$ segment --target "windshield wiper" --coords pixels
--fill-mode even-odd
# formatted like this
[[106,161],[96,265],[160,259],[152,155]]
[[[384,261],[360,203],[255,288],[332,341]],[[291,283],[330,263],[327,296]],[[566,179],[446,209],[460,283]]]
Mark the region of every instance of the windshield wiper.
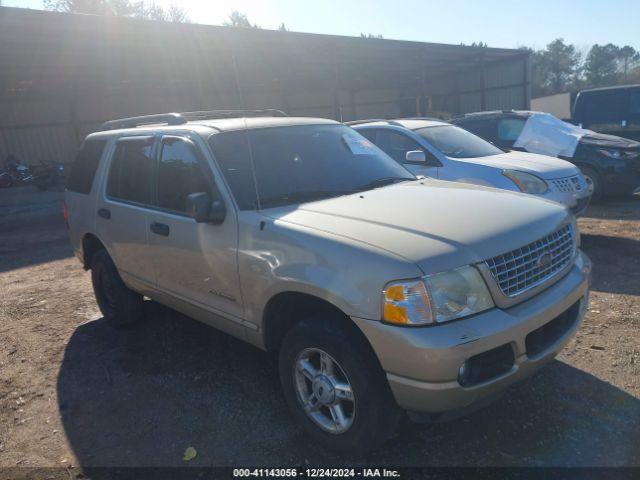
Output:
[[411,181],[416,180],[416,178],[408,177],[386,177],[377,179],[370,182],[353,190],[359,192],[381,187],[404,181]]
[[327,191],[322,190],[315,191],[307,191],[289,192],[264,198],[260,198],[260,205],[262,208],[297,203],[301,203],[324,199],[348,194],[354,192]]

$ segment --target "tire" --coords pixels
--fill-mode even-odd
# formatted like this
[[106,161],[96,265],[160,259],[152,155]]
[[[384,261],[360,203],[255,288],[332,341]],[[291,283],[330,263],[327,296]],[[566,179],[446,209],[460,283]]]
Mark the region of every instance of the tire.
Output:
[[95,253],[91,262],[91,273],[94,292],[99,307],[105,319],[113,326],[119,327],[131,324],[139,320],[142,316],[143,296],[126,287],[107,251],[103,249]]
[[603,198],[602,184],[602,180],[599,173],[594,169],[590,167],[586,166],[579,166],[582,173],[585,177],[588,186],[591,185],[593,189],[591,200],[592,204],[598,202]]
[[[355,325],[350,325],[330,313],[298,322],[285,336],[279,355],[279,375],[287,403],[294,417],[307,433],[326,448],[343,452],[362,453],[380,447],[395,431],[402,414],[394,399],[383,371],[373,351]],[[301,390],[313,395],[316,401],[311,402],[317,410],[307,413],[303,405]],[[323,352],[333,364],[333,375],[323,375],[321,356]],[[343,415],[335,416],[330,407],[320,400],[321,395],[327,403],[339,402]],[[300,362],[307,362],[306,374],[297,366]],[[312,416],[323,417],[324,428]],[[327,381],[341,387],[331,390],[328,386]],[[346,392],[345,383],[350,387],[351,395]],[[315,368],[316,376],[310,373]]]

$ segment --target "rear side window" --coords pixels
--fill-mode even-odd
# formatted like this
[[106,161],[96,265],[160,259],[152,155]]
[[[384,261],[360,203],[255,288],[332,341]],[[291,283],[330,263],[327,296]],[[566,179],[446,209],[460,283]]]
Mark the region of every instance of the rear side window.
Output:
[[584,102],[585,123],[588,124],[596,123],[617,122],[625,119],[628,111],[628,96],[627,92],[612,92],[610,93],[601,93],[585,97],[582,101]]
[[386,130],[379,130],[377,137],[377,146],[399,163],[406,163],[406,153],[409,151],[425,151],[417,142],[406,135],[394,131]]
[[181,138],[169,137],[163,139],[160,160],[158,167],[157,192],[158,207],[182,213],[186,213],[186,199],[189,194],[209,191],[208,183],[198,160],[198,154],[194,144]]
[[83,144],[72,166],[70,174],[66,186],[67,190],[78,193],[89,194],[91,190],[94,177],[106,144],[106,140],[96,139],[87,139]]
[[151,204],[151,187],[153,164],[152,150],[153,144],[153,138],[147,138],[119,140],[111,162],[107,188],[107,195],[112,198],[147,205]]

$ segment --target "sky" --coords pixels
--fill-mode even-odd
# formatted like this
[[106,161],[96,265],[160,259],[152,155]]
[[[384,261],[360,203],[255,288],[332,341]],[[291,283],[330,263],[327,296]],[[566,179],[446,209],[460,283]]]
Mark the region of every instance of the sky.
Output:
[[[156,4],[166,7],[172,3],[183,8],[193,23],[221,25],[234,9],[246,14],[251,22],[264,28],[275,29],[283,22],[292,31],[358,36],[361,32],[384,35],[383,38],[458,44],[462,43],[485,42],[492,47],[510,48],[524,46],[539,49],[560,36],[584,52],[594,43],[605,44],[630,45],[640,51],[640,11],[638,0],[486,0],[405,0],[397,3],[392,0],[319,0],[312,2],[301,0],[155,0]],[[42,9],[42,0],[2,0],[3,5]]]

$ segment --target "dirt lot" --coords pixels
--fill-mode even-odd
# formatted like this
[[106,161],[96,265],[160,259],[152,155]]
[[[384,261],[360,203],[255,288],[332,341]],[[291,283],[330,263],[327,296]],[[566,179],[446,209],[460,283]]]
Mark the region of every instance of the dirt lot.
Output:
[[186,465],[182,458],[186,447],[194,447],[198,454],[188,465],[341,465],[348,464],[460,466],[603,466],[640,465],[640,199],[594,206],[580,222],[584,249],[595,263],[590,311],[577,336],[557,359],[527,382],[512,389],[495,404],[464,419],[430,426],[407,424],[383,451],[361,458],[337,456],[310,443],[292,421],[281,397],[273,357],[150,302],[145,321],[130,329],[116,331],[104,323],[94,301],[89,276],[72,255],[61,216],[59,193],[36,193],[26,189],[0,192],[0,466],[74,466],[73,472],[97,466]]

